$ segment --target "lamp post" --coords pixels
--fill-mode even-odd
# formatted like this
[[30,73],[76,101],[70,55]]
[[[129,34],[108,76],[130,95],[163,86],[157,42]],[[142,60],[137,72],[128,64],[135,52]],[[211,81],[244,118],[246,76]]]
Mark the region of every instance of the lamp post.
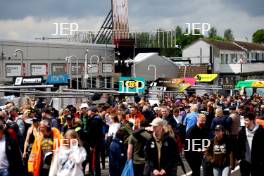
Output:
[[[100,59],[98,55],[92,55],[90,58],[90,65],[91,67],[89,68],[92,68],[92,61],[94,58],[97,59],[97,67],[99,65]],[[92,74],[93,74],[91,71],[90,82],[90,86],[92,89]]]
[[19,49],[16,49],[14,53],[14,56],[17,57],[17,53],[20,52],[21,56],[21,76],[25,75],[24,74],[23,60],[24,60],[23,50]]
[[70,88],[72,88],[72,66],[70,57],[65,57],[66,64],[68,65],[69,63],[69,66],[67,70],[69,70],[66,72],[68,72],[70,79]]
[[148,70],[150,70],[150,68],[154,68],[154,82],[156,79],[157,74],[156,65],[151,64],[149,65],[148,66]]
[[[79,58],[77,56],[74,55],[70,56],[68,58],[70,61],[71,64],[71,59],[74,58],[76,59],[76,70],[77,84],[77,91],[79,88],[79,78],[78,80],[79,72],[79,67],[78,69],[79,65]],[[71,71],[72,73],[72,70]]]
[[184,79],[186,77],[186,73],[187,67],[188,66],[184,65]]
[[88,55],[89,51],[90,50],[86,49],[85,56],[85,60],[84,73],[85,71],[84,76],[84,87],[87,88],[87,82],[88,74],[87,76],[88,68],[87,70],[88,59]]

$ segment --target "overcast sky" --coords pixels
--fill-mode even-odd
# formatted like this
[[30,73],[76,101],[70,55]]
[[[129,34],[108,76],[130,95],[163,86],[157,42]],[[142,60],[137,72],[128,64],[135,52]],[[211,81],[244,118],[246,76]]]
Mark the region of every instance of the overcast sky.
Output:
[[[169,30],[178,25],[183,27],[187,27],[185,23],[208,23],[217,28],[219,35],[223,35],[224,29],[231,28],[237,40],[245,40],[246,36],[250,41],[252,35],[257,29],[264,28],[264,0],[129,0],[129,22],[130,30],[143,31],[153,31],[158,28],[161,28]],[[52,23],[78,23],[80,30],[85,30],[98,31],[111,7],[111,0],[0,0],[0,39],[23,40],[34,40],[34,38],[43,36],[50,37],[55,31],[55,25]]]

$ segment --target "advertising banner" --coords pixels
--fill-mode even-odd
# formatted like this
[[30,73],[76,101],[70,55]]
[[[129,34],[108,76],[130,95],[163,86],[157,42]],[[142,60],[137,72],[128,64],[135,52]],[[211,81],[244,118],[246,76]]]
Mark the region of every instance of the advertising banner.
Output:
[[119,80],[119,92],[122,93],[144,93],[145,91],[145,79],[142,77],[120,77]]
[[47,76],[48,74],[48,64],[32,64],[31,67],[31,75],[34,76]]

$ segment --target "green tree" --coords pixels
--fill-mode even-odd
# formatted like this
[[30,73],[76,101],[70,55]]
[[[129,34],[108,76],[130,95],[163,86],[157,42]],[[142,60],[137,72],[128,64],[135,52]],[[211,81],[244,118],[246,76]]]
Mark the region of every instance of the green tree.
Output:
[[256,43],[264,43],[264,29],[261,29],[257,30],[257,31],[253,33],[252,38],[253,42]]
[[182,28],[180,26],[176,26],[175,33],[176,31],[176,37],[179,36],[183,35],[182,34]]
[[234,39],[233,34],[231,29],[226,29],[224,32],[224,40],[231,41],[235,40]]
[[214,27],[212,27],[208,32],[208,37],[212,39],[216,37],[217,35],[217,29]]
[[214,27],[212,27],[208,32],[208,39],[215,40],[219,40],[223,41],[225,39],[221,36],[217,35],[217,29]]

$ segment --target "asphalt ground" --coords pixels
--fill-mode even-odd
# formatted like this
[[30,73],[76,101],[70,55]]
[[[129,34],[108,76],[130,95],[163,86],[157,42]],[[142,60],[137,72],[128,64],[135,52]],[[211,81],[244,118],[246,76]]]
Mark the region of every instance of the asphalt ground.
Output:
[[[178,167],[178,172],[177,176],[191,176],[192,173],[190,168],[187,162],[184,157],[182,157],[183,163],[184,163],[187,174],[185,175],[181,168],[181,166]],[[102,169],[102,176],[109,176],[109,162],[107,157],[106,159],[106,167],[103,171]],[[231,176],[240,176],[239,166],[238,166],[231,172]],[[201,169],[201,176],[204,174],[202,174],[203,170],[201,167]]]

